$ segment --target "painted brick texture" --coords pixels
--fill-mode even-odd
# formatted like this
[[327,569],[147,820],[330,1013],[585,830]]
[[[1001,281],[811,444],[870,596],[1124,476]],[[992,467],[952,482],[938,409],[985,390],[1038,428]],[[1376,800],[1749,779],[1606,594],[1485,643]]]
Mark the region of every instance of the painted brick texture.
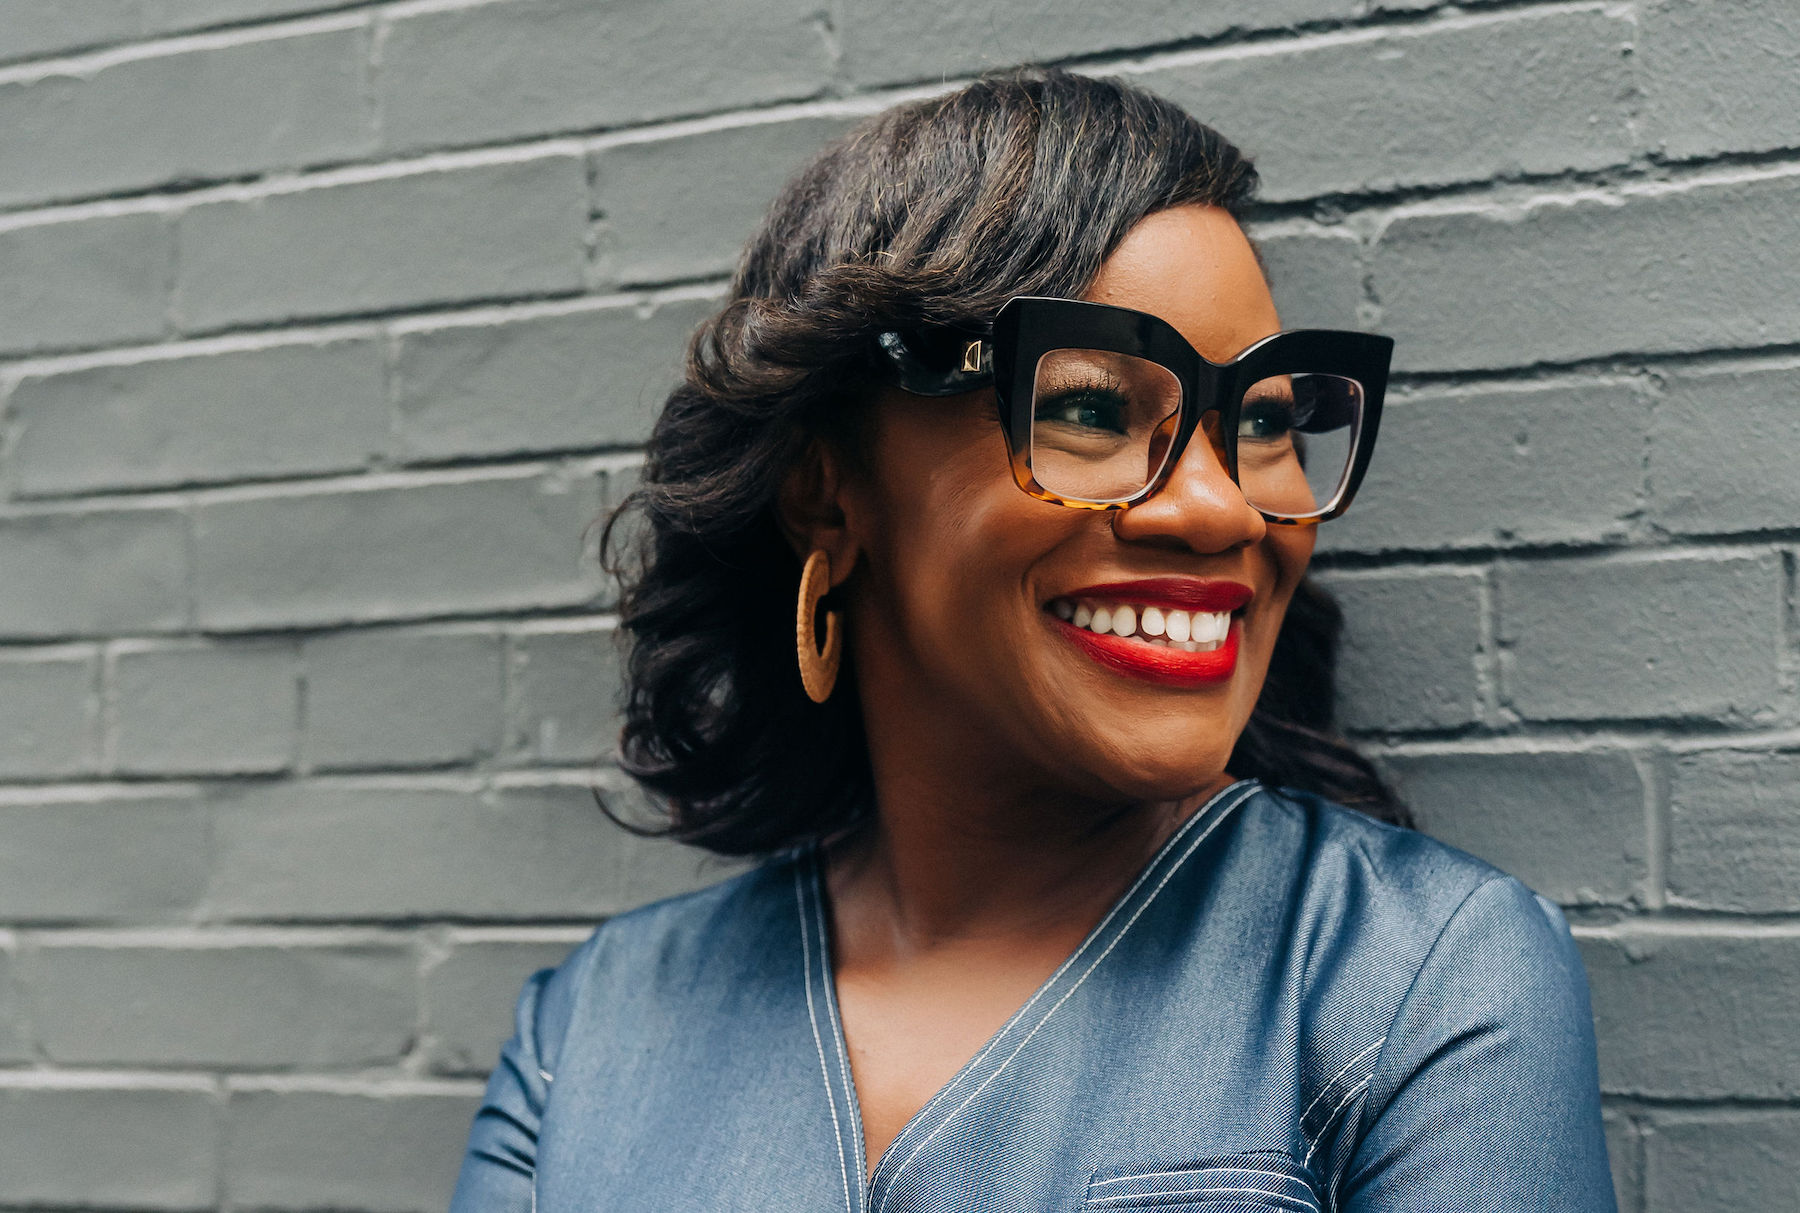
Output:
[[1190,106],[1257,157],[1265,192],[1250,220],[1288,326],[1374,327],[1400,340],[1380,451],[1355,509],[1320,531],[1316,567],[1347,610],[1339,716],[1412,800],[1425,830],[1498,863],[1567,907],[1590,971],[1615,1176],[1623,1213],[1794,1208],[1800,1132],[1800,224],[1800,15],[1788,0],[1093,2],[1085,0],[760,0],[723,9],[694,0],[19,0],[0,4],[0,1209],[409,1211],[443,1208],[473,1107],[527,973],[555,962],[607,915],[720,877],[729,865],[622,833],[597,811],[594,789],[629,814],[637,798],[615,767],[620,652],[588,525],[624,492],[687,335],[721,295],[742,243],[788,172],[862,115],[993,67],[1041,58],[1131,77]]

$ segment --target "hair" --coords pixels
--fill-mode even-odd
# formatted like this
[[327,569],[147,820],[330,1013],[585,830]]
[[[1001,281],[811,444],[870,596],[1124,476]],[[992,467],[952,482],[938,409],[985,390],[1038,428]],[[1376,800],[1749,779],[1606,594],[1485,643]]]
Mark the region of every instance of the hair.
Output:
[[[784,188],[745,250],[724,306],[692,336],[684,373],[653,428],[639,487],[609,519],[601,547],[622,583],[621,628],[630,642],[620,764],[662,806],[659,823],[631,826],[732,855],[765,854],[843,834],[870,813],[874,795],[853,671],[847,662],[834,696],[818,705],[804,695],[790,644],[799,562],[776,523],[777,489],[811,440],[852,437],[863,405],[881,381],[874,338],[885,330],[984,324],[1014,294],[1078,297],[1125,234],[1147,214],[1188,203],[1221,207],[1242,221],[1258,182],[1253,165],[1234,145],[1171,103],[1126,84],[1049,69],[1023,69],[984,77],[950,94],[893,108],[869,118],[824,150]],[[1334,729],[1332,683],[1341,617],[1332,599],[1308,581],[1295,594],[1258,704],[1230,759],[1232,773],[1318,793],[1387,821],[1409,825],[1406,811],[1373,768]]]

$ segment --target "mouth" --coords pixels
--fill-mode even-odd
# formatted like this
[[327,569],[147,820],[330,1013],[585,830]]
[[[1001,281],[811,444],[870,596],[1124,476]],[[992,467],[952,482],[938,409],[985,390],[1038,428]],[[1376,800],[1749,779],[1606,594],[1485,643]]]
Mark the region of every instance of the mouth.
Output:
[[1166,685],[1193,686],[1230,679],[1235,670],[1243,612],[1254,592],[1239,583],[1171,578],[1091,587],[1052,599],[1045,608],[1055,621],[1055,629],[1089,657],[1117,673]]

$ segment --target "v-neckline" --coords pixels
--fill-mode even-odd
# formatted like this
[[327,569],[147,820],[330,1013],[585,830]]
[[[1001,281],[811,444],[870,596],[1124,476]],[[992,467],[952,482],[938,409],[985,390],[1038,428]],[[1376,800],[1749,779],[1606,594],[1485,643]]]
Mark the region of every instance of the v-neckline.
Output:
[[796,895],[806,983],[806,1002],[837,1142],[846,1213],[878,1213],[896,1181],[942,1127],[996,1079],[1051,1016],[1082,985],[1206,837],[1260,785],[1243,778],[1214,794],[1170,835],[1082,941],[1058,967],[956,1073],[903,1126],[869,1172],[860,1104],[848,1059],[846,1039],[838,1003],[821,862],[816,846],[803,851],[795,866]]

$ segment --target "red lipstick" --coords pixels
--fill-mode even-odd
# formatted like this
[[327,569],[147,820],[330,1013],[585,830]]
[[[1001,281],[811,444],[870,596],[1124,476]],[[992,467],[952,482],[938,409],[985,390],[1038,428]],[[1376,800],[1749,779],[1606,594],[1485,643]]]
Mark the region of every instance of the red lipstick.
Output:
[[[1228,680],[1235,671],[1241,636],[1241,619],[1232,617],[1223,642],[1209,651],[1191,652],[1177,646],[1151,643],[1142,639],[1099,634],[1052,615],[1059,631],[1089,657],[1114,672],[1147,681],[1176,687],[1196,687]],[[1252,588],[1237,582],[1183,577],[1163,577],[1092,585],[1060,596],[1061,600],[1097,604],[1120,604],[1192,612],[1231,613],[1245,607],[1255,595]]]
[[1224,641],[1217,649],[1201,652],[1190,652],[1171,646],[1152,645],[1142,641],[1109,635],[1103,636],[1053,617],[1052,621],[1063,635],[1099,663],[1119,673],[1164,685],[1191,687],[1228,680],[1234,672],[1238,653],[1241,621],[1233,618]]

